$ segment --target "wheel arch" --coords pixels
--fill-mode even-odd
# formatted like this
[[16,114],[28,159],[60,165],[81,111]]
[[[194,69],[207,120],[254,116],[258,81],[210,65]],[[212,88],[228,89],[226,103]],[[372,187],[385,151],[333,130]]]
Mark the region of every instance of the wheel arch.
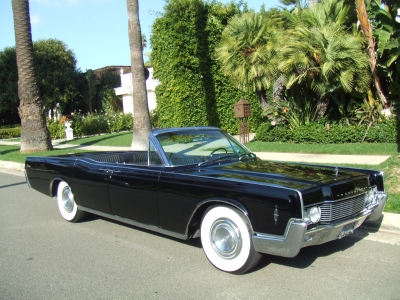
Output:
[[54,197],[57,196],[57,192],[59,184],[63,181],[66,181],[59,177],[56,177],[51,180],[49,188],[49,193],[50,197]]
[[250,222],[248,211],[243,204],[235,200],[229,199],[211,198],[213,199],[206,199],[198,203],[190,218],[186,228],[186,233],[185,233],[188,238],[195,238],[200,237],[200,227],[202,219],[204,215],[210,207],[218,205],[226,206],[238,209],[244,216],[248,223],[250,227],[252,232],[253,232],[251,221]]

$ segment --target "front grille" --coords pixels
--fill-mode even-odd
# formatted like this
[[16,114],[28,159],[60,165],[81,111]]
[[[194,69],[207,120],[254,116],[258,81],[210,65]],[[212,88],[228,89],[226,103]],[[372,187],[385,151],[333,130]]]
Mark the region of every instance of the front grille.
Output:
[[328,203],[324,203],[321,207],[321,222],[327,223],[344,218],[348,217],[354,214],[362,211],[365,207],[365,199],[367,194],[365,193],[355,197],[343,201]]

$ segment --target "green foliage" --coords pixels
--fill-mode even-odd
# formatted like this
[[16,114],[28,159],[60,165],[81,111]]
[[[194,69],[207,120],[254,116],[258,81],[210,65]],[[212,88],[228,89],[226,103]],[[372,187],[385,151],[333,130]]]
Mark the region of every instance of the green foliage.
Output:
[[400,94],[400,23],[396,21],[397,12],[400,7],[399,2],[393,0],[389,1],[373,0],[366,0],[367,8],[369,13],[369,17],[374,26],[373,34],[377,42],[377,61],[378,71],[381,78],[381,84],[386,97],[391,101],[398,101]]
[[105,114],[90,113],[85,116],[80,113],[74,114],[73,119],[72,126],[71,126],[74,131],[74,136],[83,136],[100,134],[102,133],[119,132],[123,130],[133,130],[133,118],[132,114],[125,114],[118,112],[111,111]]
[[15,46],[13,49],[9,47],[0,52],[0,124],[7,124],[19,122],[19,118],[17,109],[19,101],[17,88],[18,76],[16,64],[16,55]]
[[[37,80],[41,96],[45,104],[46,109],[54,108],[56,103],[60,103],[61,107],[63,108],[79,96],[79,92],[77,86],[79,86],[79,75],[76,66],[75,54],[61,41],[54,39],[49,39],[37,41],[33,43],[34,51],[34,60]],[[18,111],[19,102],[18,95],[18,78],[15,47],[10,47],[0,51],[0,118],[1,123],[11,123],[19,122]]]
[[233,104],[243,97],[252,104],[253,115],[250,119],[250,124],[252,129],[256,128],[260,120],[261,110],[255,95],[251,93],[239,92],[223,75],[220,70],[220,66],[215,57],[215,49],[220,39],[221,33],[230,18],[240,12],[238,6],[232,3],[226,5],[214,2],[206,3],[200,0],[168,0],[166,4],[164,13],[155,21],[151,38],[152,50],[151,58],[154,68],[154,77],[160,80],[161,84],[156,89],[158,126],[163,127],[176,127],[206,125],[218,126],[233,134],[238,132],[237,122],[234,117]]
[[329,131],[327,125],[316,121],[297,127],[293,131],[289,127],[281,126],[273,126],[269,123],[262,124],[257,130],[255,139],[259,141],[272,142],[287,142],[311,144],[334,144],[367,142],[372,143],[395,143],[397,138],[396,121],[393,117],[392,119],[383,121],[371,126],[369,129],[367,125],[356,126],[358,125],[329,124]]
[[292,130],[300,126],[308,124],[314,120],[316,115],[315,113],[316,107],[315,101],[310,100],[306,97],[302,97],[302,94],[295,97],[288,97],[288,100],[283,99],[278,101],[274,99],[274,101],[270,103],[270,106],[264,110],[263,115],[266,115],[269,120],[275,124],[287,125]]
[[368,58],[364,48],[364,38],[357,33],[352,32],[345,26],[349,9],[343,1],[325,0],[312,8],[303,10],[299,14],[286,12],[286,18],[291,26],[284,36],[286,43],[281,50],[282,55],[279,67],[285,76],[288,89],[298,85],[304,85],[321,97],[336,91],[347,93],[355,91],[365,94],[371,81],[371,77]]
[[47,127],[50,133],[51,139],[53,140],[58,139],[62,139],[66,138],[65,128],[66,129],[64,122],[56,121],[54,121],[50,119],[48,119],[47,122]]
[[7,139],[11,138],[20,137],[21,133],[21,128],[7,128],[3,129],[0,129],[0,139]]
[[78,93],[76,86],[77,63],[74,52],[70,49],[62,41],[54,39],[38,40],[33,44],[35,57],[34,60],[37,79],[41,96],[47,109],[54,108],[58,102],[63,108],[71,99],[75,98]]
[[254,92],[269,89],[277,78],[278,71],[279,53],[281,45],[278,44],[278,37],[282,33],[278,25],[280,23],[278,17],[268,17],[263,14],[252,12],[242,14],[232,17],[222,33],[221,41],[216,49],[217,59],[221,62],[223,74],[231,79],[232,83],[238,88],[245,91],[249,90]]

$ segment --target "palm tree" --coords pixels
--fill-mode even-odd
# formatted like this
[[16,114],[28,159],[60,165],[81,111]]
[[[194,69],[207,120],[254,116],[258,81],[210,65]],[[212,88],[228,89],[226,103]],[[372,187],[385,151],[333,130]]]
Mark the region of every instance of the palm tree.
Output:
[[150,116],[148,106],[147,92],[146,87],[144,66],[142,49],[142,37],[139,20],[139,7],[138,0],[127,0],[128,22],[128,27],[130,50],[131,63],[132,81],[132,92],[134,111],[134,116],[133,137],[131,147],[132,150],[146,150],[148,146],[148,135],[151,129]]
[[276,28],[276,18],[267,18],[263,15],[252,12],[248,12],[234,17],[230,20],[223,32],[219,46],[216,48],[217,58],[221,64],[222,72],[231,79],[232,83],[238,88],[245,91],[250,90],[254,91],[257,95],[262,108],[266,108],[268,104],[266,97],[265,92],[274,82],[277,76],[278,55],[279,47],[277,44],[278,40],[279,32]]
[[380,79],[377,72],[377,60],[375,50],[375,41],[373,37],[373,32],[372,27],[368,18],[368,14],[366,8],[364,0],[355,0],[356,6],[357,15],[361,29],[366,38],[368,43],[367,50],[371,70],[374,82],[375,87],[381,101],[382,105],[387,106],[387,101],[385,96],[381,88]]
[[18,75],[18,94],[20,102],[19,113],[21,120],[21,138],[20,142],[21,146],[20,153],[28,153],[52,150],[53,148],[51,143],[50,134],[46,125],[45,113],[43,100],[40,96],[36,78],[35,75],[34,58],[29,11],[29,4],[28,0],[12,0],[12,4],[16,44],[16,48]]
[[349,93],[353,92],[364,93],[368,90],[371,76],[369,70],[368,58],[364,51],[364,40],[362,36],[348,32],[344,25],[349,9],[342,1],[326,0],[309,9],[303,10],[301,14],[294,14],[286,13],[287,18],[290,22],[291,27],[284,39],[286,40],[286,44],[281,50],[282,55],[279,67],[284,74],[286,83],[288,88],[296,85],[301,86],[306,86],[313,91],[318,97],[316,116],[323,117],[329,104],[329,95],[338,92]]

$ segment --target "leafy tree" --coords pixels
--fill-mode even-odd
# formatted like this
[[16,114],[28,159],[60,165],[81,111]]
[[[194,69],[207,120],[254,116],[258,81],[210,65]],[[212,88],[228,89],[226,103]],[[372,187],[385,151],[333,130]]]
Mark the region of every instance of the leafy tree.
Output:
[[20,153],[26,153],[52,150],[52,146],[49,131],[46,126],[46,121],[44,111],[44,104],[39,92],[35,74],[34,59],[30,21],[29,8],[28,0],[12,0],[12,4],[14,23],[14,27],[16,43],[17,64],[18,70],[18,95],[20,100],[19,113],[21,120],[21,144]]
[[[62,109],[72,105],[74,102],[78,102],[84,90],[79,88],[85,80],[80,76],[80,72],[76,67],[76,61],[74,53],[61,41],[52,39],[40,40],[33,43],[35,71],[39,90],[46,110],[54,108],[58,102]],[[18,114],[17,108],[19,104],[18,93],[18,81],[16,57],[16,51],[15,47],[9,47],[0,52],[0,113],[2,120],[5,114],[13,116]],[[17,122],[20,122],[17,115]]]
[[330,95],[337,93],[352,93],[357,96],[361,97],[366,94],[371,78],[368,59],[364,51],[364,38],[356,33],[350,32],[345,25],[349,14],[349,7],[343,1],[325,0],[318,5],[304,10],[299,14],[286,12],[287,19],[290,23],[291,28],[283,38],[287,41],[281,50],[282,55],[279,68],[285,75],[286,84],[288,88],[294,88],[298,86],[306,86],[316,94],[318,101],[316,116],[321,117],[325,115],[329,102]]
[[87,93],[85,98],[85,102],[87,106],[90,113],[94,112],[93,111],[93,106],[97,92],[97,87],[99,84],[99,82],[93,71],[94,70],[89,69],[85,74],[86,81],[87,85]]
[[366,9],[365,0],[355,0],[357,14],[361,29],[368,43],[367,50],[371,72],[373,77],[374,83],[376,89],[380,99],[383,105],[387,106],[387,101],[385,96],[381,88],[380,79],[377,72],[377,64],[375,50],[375,41],[373,37],[373,29],[368,17],[368,14]]
[[18,96],[18,89],[17,85],[18,79],[18,75],[16,59],[16,52],[14,47],[9,47],[0,52],[0,124],[12,124],[21,123],[18,114],[18,107],[19,103]]
[[78,93],[76,86],[77,63],[74,52],[70,49],[62,41],[54,39],[45,39],[33,43],[34,53],[34,60],[40,93],[42,96],[46,109],[53,109],[58,102],[62,108],[76,97]]
[[132,92],[134,111],[134,119],[133,138],[131,148],[137,150],[146,150],[148,146],[148,135],[151,129],[150,116],[148,106],[147,94],[145,78],[142,45],[142,38],[139,20],[139,5],[138,0],[127,0],[128,22],[131,63],[132,75],[132,86],[133,92]]
[[376,43],[377,75],[381,80],[380,82],[383,93],[388,100],[393,101],[399,100],[400,92],[400,22],[396,21],[397,12],[400,7],[398,1],[393,0],[387,1],[372,0],[366,1],[369,18],[374,27],[373,35],[375,39]]
[[275,15],[260,14],[253,12],[250,12],[234,16],[223,31],[221,41],[216,50],[218,59],[222,66],[222,70],[225,76],[229,77],[234,85],[238,88],[245,91],[249,90],[256,92],[261,106],[264,110],[268,105],[265,91],[269,89],[277,78],[280,46],[278,43],[279,37],[282,33],[278,26],[279,22]]

